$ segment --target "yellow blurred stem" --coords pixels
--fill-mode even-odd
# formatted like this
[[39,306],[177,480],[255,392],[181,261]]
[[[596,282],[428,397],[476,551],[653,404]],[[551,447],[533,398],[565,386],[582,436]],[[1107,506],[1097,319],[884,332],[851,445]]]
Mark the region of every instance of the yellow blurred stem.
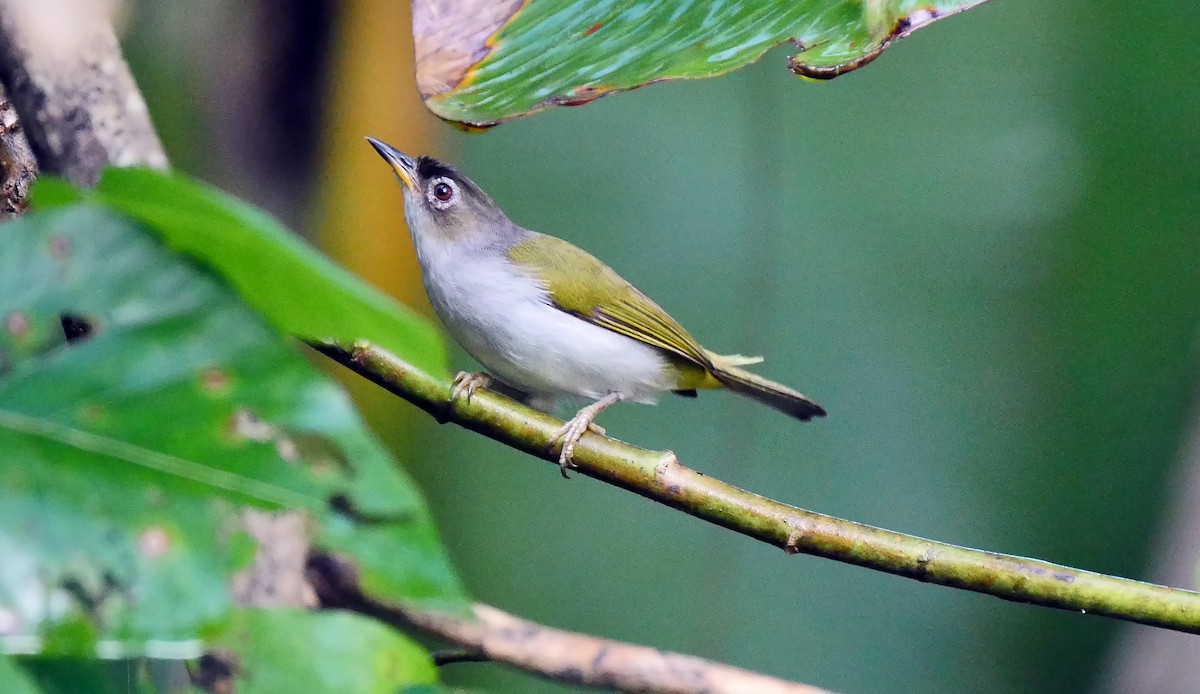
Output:
[[[370,135],[403,145],[407,151],[429,150],[433,119],[417,95],[414,75],[410,4],[393,0],[348,0],[340,4],[329,78],[318,181],[310,212],[317,225],[317,243],[333,259],[378,288],[425,315],[433,315],[420,280],[419,268],[404,220],[399,185],[364,138]],[[359,380],[335,374],[355,400],[373,430],[386,433],[384,437],[390,446],[402,452],[425,422],[393,407],[395,401]]]
[[318,223],[318,243],[331,257],[371,283],[425,314],[430,314],[417,263],[404,221],[399,188],[363,137],[373,135],[402,145],[407,152],[429,150],[432,118],[421,101],[415,89],[410,4],[391,0],[353,0],[341,3],[335,45],[341,48],[333,57],[318,190],[313,211]]

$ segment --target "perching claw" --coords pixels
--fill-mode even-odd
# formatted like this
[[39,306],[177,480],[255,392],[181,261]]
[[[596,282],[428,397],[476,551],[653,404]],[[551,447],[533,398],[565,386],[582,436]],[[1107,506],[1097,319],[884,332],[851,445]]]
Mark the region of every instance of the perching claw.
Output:
[[454,378],[450,401],[452,403],[465,393],[467,403],[469,403],[476,390],[481,387],[487,388],[493,385],[493,377],[486,373],[482,372],[471,373],[464,371],[460,371]]
[[561,472],[564,478],[569,478],[567,472],[568,468],[573,467],[573,453],[576,445],[584,433],[588,430],[604,436],[605,430],[592,422],[602,411],[621,400],[621,393],[614,392],[579,410],[573,418],[569,420],[552,435],[549,442],[550,451],[561,438],[562,446],[559,456],[559,463]]

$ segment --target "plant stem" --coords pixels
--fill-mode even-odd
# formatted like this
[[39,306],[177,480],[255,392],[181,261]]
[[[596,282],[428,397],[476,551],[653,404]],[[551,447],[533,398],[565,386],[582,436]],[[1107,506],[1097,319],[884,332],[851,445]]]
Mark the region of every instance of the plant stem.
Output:
[[[1200,633],[1200,593],[1100,574],[1037,560],[950,545],[808,511],[748,492],[683,466],[672,452],[643,450],[590,432],[582,438],[573,456],[579,472],[793,553],[811,554],[931,583],[992,595],[1006,600],[1099,615],[1191,633]],[[450,421],[545,460],[558,461],[547,442],[561,422],[496,393],[481,389],[469,400],[450,401],[450,384],[415,368],[369,343],[358,342],[351,344],[313,343],[315,349],[430,413],[441,422]]]

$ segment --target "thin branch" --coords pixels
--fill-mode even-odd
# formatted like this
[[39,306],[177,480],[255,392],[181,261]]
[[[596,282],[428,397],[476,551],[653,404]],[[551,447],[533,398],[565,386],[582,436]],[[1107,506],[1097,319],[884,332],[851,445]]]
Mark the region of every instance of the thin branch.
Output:
[[[1104,616],[1191,633],[1200,633],[1200,593],[1114,577],[1036,560],[955,546],[819,514],[768,499],[701,474],[680,464],[674,453],[641,449],[592,433],[583,436],[574,458],[580,472],[785,550],[824,557],[922,581],[988,594],[1007,600]],[[420,371],[370,343],[358,342],[347,346],[331,343],[312,344],[317,350],[421,408],[442,422],[450,421],[545,460],[557,461],[547,444],[561,422],[482,388],[470,401],[449,402],[450,384]]]
[[0,78],[21,118],[42,170],[60,174],[79,185],[93,185],[106,165],[167,168],[167,159],[149,118],[146,105],[123,58],[109,17],[113,4],[102,0],[0,0]]
[[830,694],[824,690],[798,683],[789,682],[691,656],[555,629],[516,617],[488,605],[475,603],[470,614],[459,614],[378,602],[362,593],[352,566],[331,556],[318,555],[309,560],[309,578],[323,606],[353,610],[397,627],[412,627],[463,647],[468,656],[450,662],[459,662],[466,659],[494,661],[567,684],[637,693],[672,694]]

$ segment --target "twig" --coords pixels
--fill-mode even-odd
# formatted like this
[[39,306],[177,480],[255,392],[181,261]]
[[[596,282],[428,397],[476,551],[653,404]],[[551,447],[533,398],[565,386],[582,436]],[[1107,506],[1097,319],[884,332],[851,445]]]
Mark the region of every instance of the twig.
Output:
[[21,118],[42,170],[60,174],[79,185],[93,185],[106,165],[167,168],[167,159],[149,118],[146,105],[123,58],[110,21],[111,2],[97,0],[0,0],[0,78]]
[[309,578],[323,605],[353,610],[399,627],[412,627],[464,647],[475,659],[496,661],[567,684],[631,692],[665,694],[829,694],[823,689],[778,679],[694,657],[551,628],[524,620],[482,603],[473,605],[471,614],[459,614],[381,603],[361,593],[352,566],[331,556],[317,555],[309,562]]
[[[591,433],[584,436],[573,458],[580,472],[793,553],[820,556],[922,581],[988,594],[1007,600],[1105,616],[1192,633],[1200,633],[1200,593],[1099,574],[1041,561],[950,545],[811,512],[745,491],[682,466],[673,453],[641,449]],[[449,403],[450,384],[418,370],[370,343],[359,342],[349,345],[318,343],[312,347],[428,412],[440,421],[450,421],[548,461],[557,462],[547,443],[561,422],[482,388],[469,402],[462,399]]]

